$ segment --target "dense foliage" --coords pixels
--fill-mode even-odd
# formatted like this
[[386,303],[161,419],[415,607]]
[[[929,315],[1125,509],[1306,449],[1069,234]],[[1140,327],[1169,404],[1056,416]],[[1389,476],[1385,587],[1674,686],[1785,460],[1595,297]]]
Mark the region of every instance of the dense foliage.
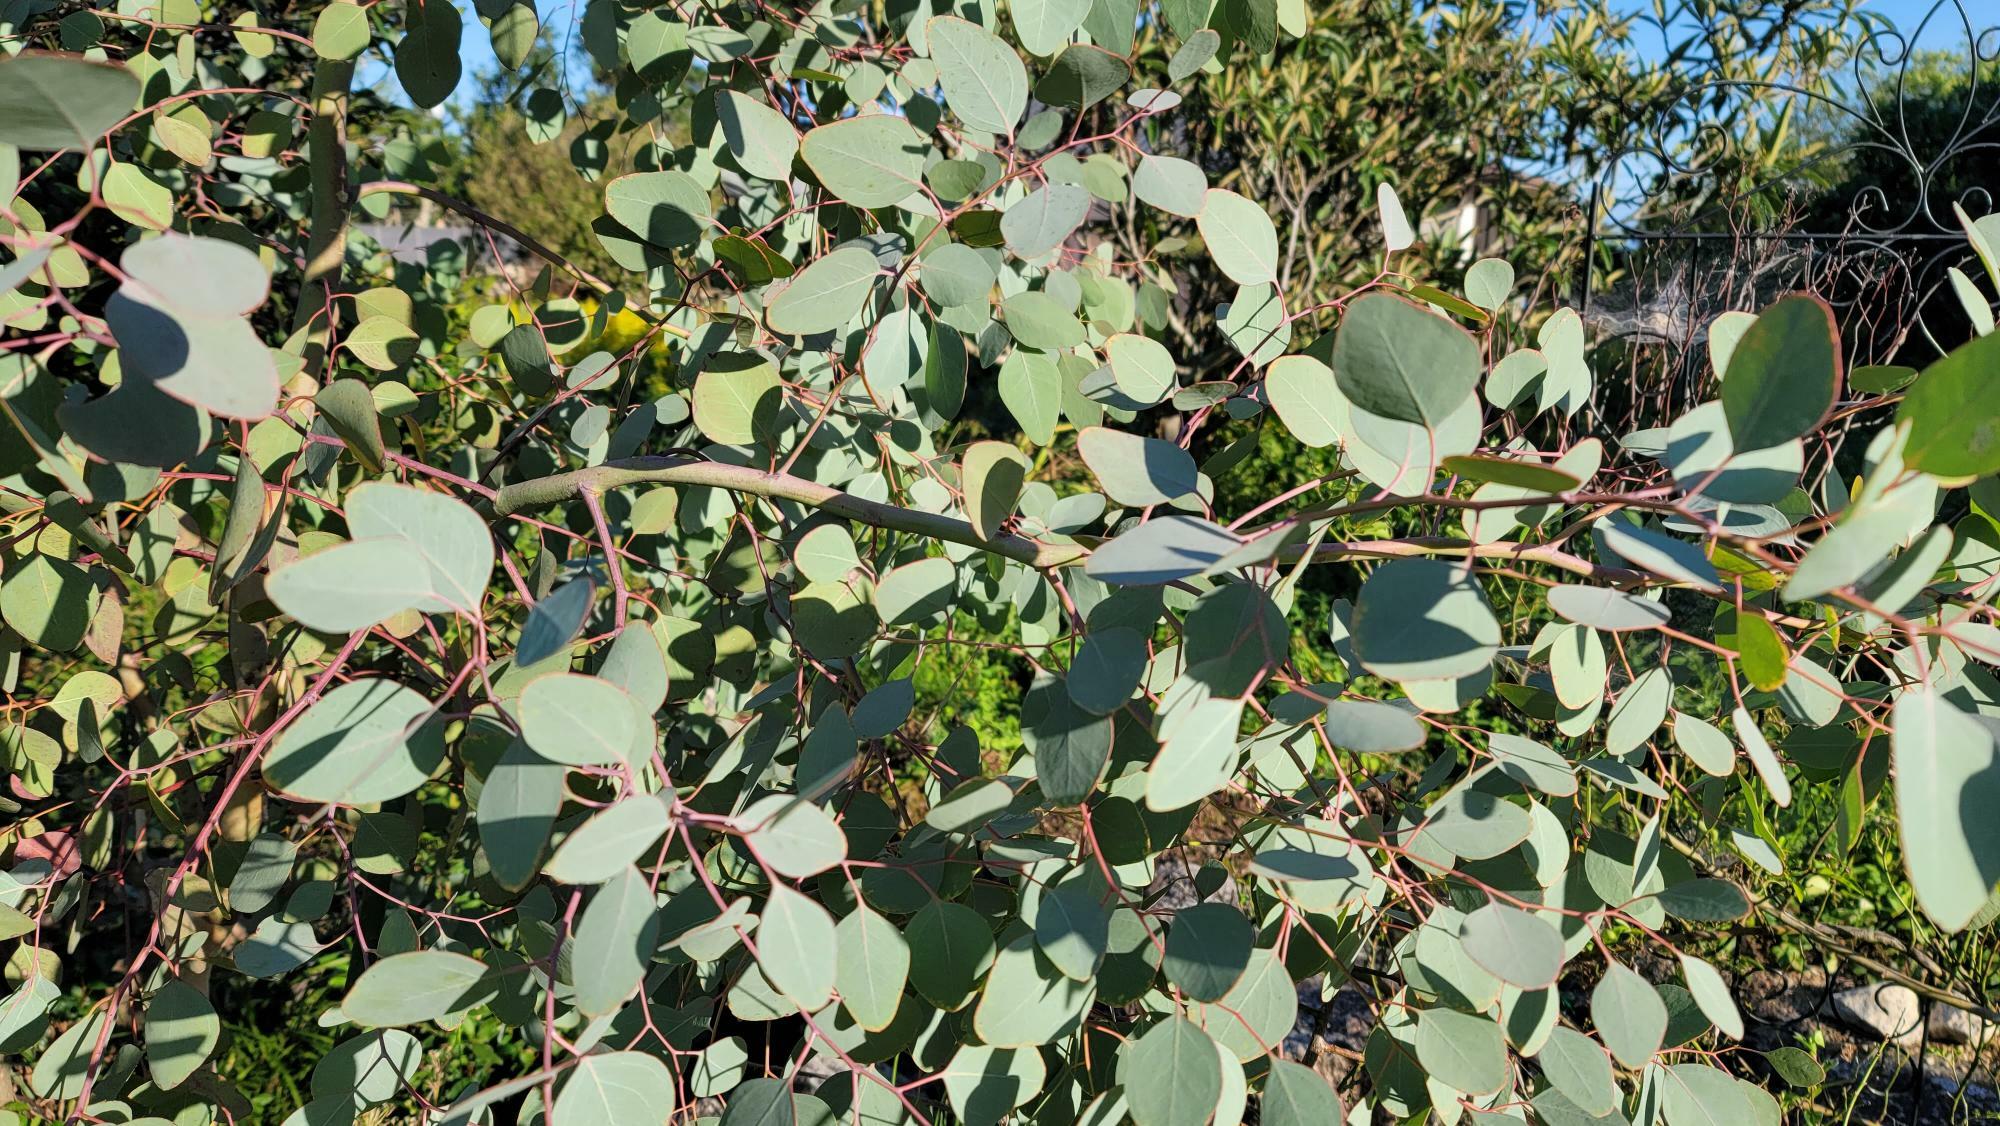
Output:
[[[608,92],[568,86],[531,0],[481,0],[495,55],[525,83],[515,124],[602,185],[588,233],[501,220],[437,184],[534,185],[538,169],[455,167],[425,120],[385,107],[366,145],[349,129],[358,78],[383,57],[415,107],[440,107],[460,88],[463,14],[443,0],[214,17],[193,0],[145,9],[6,9],[7,31],[47,49],[0,60],[0,680],[7,775],[0,1050],[19,1060],[18,1115],[102,1122],[748,1123],[1345,1121],[1776,1122],[1812,1069],[1751,1052],[1716,937],[1783,904],[1760,891],[1795,855],[1794,795],[1831,794],[1842,855],[1890,807],[1904,867],[1888,893],[1951,935],[1999,914],[2000,636],[1990,606],[2000,568],[2000,343],[1980,335],[1925,370],[1849,366],[1829,307],[1800,294],[1707,325],[1706,403],[1632,433],[1598,434],[1586,325],[1514,264],[1420,234],[1364,137],[1372,178],[1283,179],[1320,161],[1324,105],[1241,150],[1180,107],[1338,57],[1340,26],[1294,0],[1033,0],[932,4],[582,6],[573,34]],[[455,215],[483,235],[392,260],[355,230],[398,203]],[[1367,999],[1367,1045],[1338,1089],[1317,1066],[1326,999],[1350,983]],[[295,1044],[263,1091],[237,1082],[268,1063],[235,1019],[277,998]],[[1551,48],[1502,20],[1478,42],[1557,52],[1603,29],[1600,12],[1558,4]],[[2000,226],[1967,220],[1968,238],[2000,288]],[[1518,74],[1498,45],[1462,78]],[[500,249],[536,263],[479,280]],[[1490,155],[1435,164],[1456,184]]]

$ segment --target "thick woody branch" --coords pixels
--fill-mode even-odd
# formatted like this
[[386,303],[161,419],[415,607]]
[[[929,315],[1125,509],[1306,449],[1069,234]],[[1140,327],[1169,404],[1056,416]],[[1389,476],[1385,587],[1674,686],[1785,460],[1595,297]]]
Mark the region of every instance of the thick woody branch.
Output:
[[[350,225],[347,186],[346,128],[354,66],[350,61],[321,60],[316,70],[312,92],[312,116],[307,135],[307,155],[311,173],[311,196],[308,241],[293,325],[294,331],[308,327],[326,306],[328,295],[338,289],[346,252]],[[321,323],[316,334],[322,341],[331,339],[331,325]]]
[[[1541,564],[1614,585],[1629,585],[1648,581],[1650,577],[1642,572],[1599,564],[1554,547],[1514,542],[1475,544],[1467,540],[1443,537],[1414,538],[1321,543],[1314,551],[1314,562],[1360,557],[1397,558],[1419,556],[1444,556]],[[1279,554],[1281,559],[1297,559],[1303,548]]]
[[[1088,546],[1076,543],[1047,544],[1014,534],[983,540],[968,522],[936,513],[904,508],[870,500],[791,475],[702,460],[641,456],[501,487],[491,504],[495,513],[503,516],[642,483],[711,487],[800,504],[871,526],[972,546],[1043,570],[1078,564],[1088,556]],[[1642,573],[1595,563],[1555,548],[1514,543],[1475,544],[1446,537],[1320,544],[1314,553],[1315,562],[1362,557],[1457,556],[1543,564],[1606,583],[1627,584],[1645,580]],[[1301,548],[1279,556],[1296,560]]]
[[867,525],[977,547],[1043,570],[1083,559],[1087,550],[1075,544],[1045,544],[1013,534],[983,540],[968,522],[943,515],[876,502],[794,476],[708,461],[660,457],[639,457],[501,487],[493,501],[494,513],[504,515],[560,503],[585,495],[640,483],[704,486],[801,504]]

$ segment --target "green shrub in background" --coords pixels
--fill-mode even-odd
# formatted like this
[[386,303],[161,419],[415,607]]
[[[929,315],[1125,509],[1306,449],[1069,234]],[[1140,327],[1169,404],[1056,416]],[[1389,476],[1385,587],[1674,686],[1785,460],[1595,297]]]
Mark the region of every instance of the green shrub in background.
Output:
[[[1794,792],[1834,792],[1843,844],[1893,805],[1905,874],[1886,877],[1943,933],[1985,925],[2000,874],[1993,589],[2000,567],[2000,410],[1984,335],[1925,370],[1847,367],[1830,310],[1802,294],[1709,325],[1713,401],[1635,434],[1589,433],[1593,380],[1581,318],[1526,301],[1506,260],[1480,259],[1449,287],[1405,272],[1417,234],[1392,188],[1377,192],[1379,277],[1323,301],[1295,298],[1287,229],[1148,128],[1202,81],[1288,43],[1310,24],[1297,3],[1039,0],[954,6],[586,6],[577,34],[613,98],[573,102],[538,62],[525,120],[604,184],[594,235],[615,283],[519,228],[501,229],[543,268],[467,309],[463,250],[392,265],[354,237],[353,219],[414,198],[493,230],[493,218],[427,185],[431,156],[408,133],[351,145],[354,62],[385,48],[406,96],[428,109],[457,88],[463,13],[426,0],[207,25],[199,8],[63,14],[61,44],[84,50],[134,18],[149,32],[116,62],[35,52],[0,62],[5,217],[0,674],[12,824],[0,904],[9,951],[0,1021],[19,1117],[134,1123],[884,1122],[1322,1123],[1344,1119],[1776,1122],[1784,1110],[1748,1058],[1719,935],[1760,911],[1731,855],[1782,872]],[[1339,1091],[1288,1043],[1305,1009],[1353,981],[1374,1017],[1358,1070]],[[530,59],[538,13],[498,1],[477,8],[505,65]],[[276,996],[295,1034],[275,1055],[252,1029]],[[1850,482],[1827,468],[1853,442],[1866,470]],[[1228,291],[1219,306],[1190,304],[1184,277]],[[1186,340],[1212,340],[1227,359],[1193,366]],[[1991,271],[1993,227],[1966,226]]]

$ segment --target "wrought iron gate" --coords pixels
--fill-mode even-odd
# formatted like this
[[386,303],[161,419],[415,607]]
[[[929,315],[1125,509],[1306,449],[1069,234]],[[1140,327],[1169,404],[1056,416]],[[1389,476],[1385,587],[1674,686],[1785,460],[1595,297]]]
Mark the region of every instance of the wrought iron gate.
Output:
[[1877,22],[1853,42],[1839,79],[1812,90],[1775,83],[1695,82],[1680,97],[1684,112],[1664,114],[1661,121],[1685,122],[1717,90],[1792,106],[1803,126],[1822,131],[1820,152],[1782,173],[1738,191],[1723,191],[1709,169],[1683,163],[1693,125],[1662,126],[1607,166],[1592,187],[1579,301],[1601,338],[1623,338],[1642,348],[1661,347],[1686,360],[1700,356],[1707,322],[1726,309],[1754,309],[1781,291],[1806,289],[1827,298],[1841,314],[1852,363],[1920,362],[1967,338],[1965,314],[1949,292],[1954,266],[1990,289],[1953,206],[1976,218],[2000,208],[2000,4],[1992,0],[1935,0],[1912,27]]

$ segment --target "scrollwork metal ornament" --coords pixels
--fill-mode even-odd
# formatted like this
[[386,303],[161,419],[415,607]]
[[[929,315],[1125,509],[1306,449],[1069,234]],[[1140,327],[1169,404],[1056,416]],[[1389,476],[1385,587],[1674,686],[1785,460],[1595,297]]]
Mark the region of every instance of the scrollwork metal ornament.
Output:
[[[2000,27],[1963,0],[1935,0],[1909,28],[1863,12],[1842,64],[1815,85],[1736,79],[1691,82],[1624,150],[1606,162],[1592,182],[1582,296],[1585,312],[1604,334],[1653,343],[1693,343],[1713,314],[1789,288],[1819,292],[1859,326],[1849,334],[1853,362],[1882,362],[1964,337],[1955,325],[1932,330],[1953,269],[1977,265],[1958,215],[1983,216],[1997,206],[1979,167],[2000,167],[2000,86],[1990,68],[2000,54]],[[1747,98],[1768,102],[1763,124],[1774,133],[1808,131],[1801,157],[1757,170],[1719,163],[1716,155],[1741,153],[1742,145],[1715,145],[1708,108]],[[1624,266],[1622,280],[1606,276],[1609,261]],[[1905,191],[1885,191],[1883,181],[1901,181]]]

